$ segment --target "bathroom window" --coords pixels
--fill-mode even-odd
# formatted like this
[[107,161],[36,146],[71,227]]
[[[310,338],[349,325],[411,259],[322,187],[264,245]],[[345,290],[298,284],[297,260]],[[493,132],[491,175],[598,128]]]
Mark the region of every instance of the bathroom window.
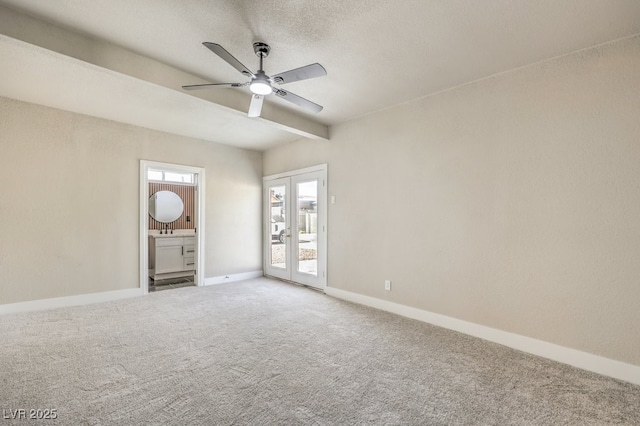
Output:
[[190,173],[180,173],[170,172],[158,170],[154,170],[148,169],[148,179],[151,181],[174,182],[179,183],[186,183],[193,184],[195,183],[194,174]]
[[159,181],[163,181],[163,173],[162,171],[150,170],[148,172],[148,179],[150,180]]

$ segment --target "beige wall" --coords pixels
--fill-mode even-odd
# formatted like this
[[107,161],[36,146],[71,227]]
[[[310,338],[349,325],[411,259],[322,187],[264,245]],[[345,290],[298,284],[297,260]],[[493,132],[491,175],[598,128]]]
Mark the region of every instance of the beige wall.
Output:
[[141,128],[8,99],[0,97],[0,180],[2,187],[0,201],[0,304],[139,287],[139,168],[141,159],[204,167],[206,171],[206,264],[205,277],[261,270],[261,195],[262,153],[255,152]]
[[[264,156],[264,175],[328,162],[329,195],[336,195],[336,204],[329,205],[328,282],[330,286],[431,311],[638,365],[640,361],[640,86],[640,38],[633,38],[509,72],[333,127],[331,142],[300,141],[267,151]],[[384,292],[384,279],[393,280],[392,292]]]

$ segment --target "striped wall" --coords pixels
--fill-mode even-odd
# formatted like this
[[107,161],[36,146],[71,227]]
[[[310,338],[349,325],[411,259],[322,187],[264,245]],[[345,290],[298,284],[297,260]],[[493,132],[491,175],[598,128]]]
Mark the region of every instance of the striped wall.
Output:
[[[157,192],[165,190],[174,192],[182,199],[184,206],[184,210],[183,215],[174,222],[169,225],[169,229],[195,229],[195,219],[194,215],[195,207],[195,186],[163,183],[155,182],[149,182],[149,196],[151,196]],[[164,229],[165,224],[158,222],[149,215],[149,229]],[[188,215],[190,218],[190,222],[186,221]]]

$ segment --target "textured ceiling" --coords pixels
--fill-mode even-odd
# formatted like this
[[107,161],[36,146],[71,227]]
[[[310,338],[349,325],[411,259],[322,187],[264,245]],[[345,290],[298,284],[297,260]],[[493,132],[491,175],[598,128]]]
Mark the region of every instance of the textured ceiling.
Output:
[[331,125],[491,75],[609,41],[640,33],[640,0],[352,0],[348,1],[268,0],[190,0],[186,1],[126,0],[95,1],[79,0],[0,0],[0,4],[49,22],[122,47],[211,82],[245,81],[238,72],[202,46],[203,41],[218,42],[251,69],[257,68],[257,59],[252,50],[253,41],[265,41],[272,46],[271,54],[265,61],[265,72],[272,74],[318,61],[327,69],[327,77],[289,84],[286,89],[325,106],[318,115],[304,113],[280,99],[269,97],[268,102],[322,124]]

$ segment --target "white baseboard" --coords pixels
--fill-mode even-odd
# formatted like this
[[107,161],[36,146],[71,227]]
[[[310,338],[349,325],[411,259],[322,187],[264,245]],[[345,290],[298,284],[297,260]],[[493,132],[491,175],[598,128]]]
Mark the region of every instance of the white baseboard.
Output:
[[368,306],[456,331],[549,359],[563,363],[582,369],[628,382],[640,385],[640,366],[630,364],[573,349],[528,337],[431,312],[331,287],[327,287],[325,293],[331,296],[352,302]]
[[0,315],[23,312],[43,310],[64,307],[81,305],[104,302],[143,295],[143,290],[139,288],[128,289],[71,296],[37,300],[15,303],[0,305]]
[[[64,307],[81,305],[104,302],[144,295],[143,289],[137,288],[131,289],[119,290],[62,297],[29,301],[23,302],[0,305],[0,315],[23,312],[43,310]],[[245,273],[234,274],[217,277],[205,278],[204,285],[213,285],[255,278],[263,276],[263,271],[253,271]]]
[[242,273],[236,274],[232,274],[221,276],[205,278],[204,282],[204,286],[221,284],[225,283],[238,281],[250,279],[261,277],[264,275],[263,271],[253,271],[251,272]]

